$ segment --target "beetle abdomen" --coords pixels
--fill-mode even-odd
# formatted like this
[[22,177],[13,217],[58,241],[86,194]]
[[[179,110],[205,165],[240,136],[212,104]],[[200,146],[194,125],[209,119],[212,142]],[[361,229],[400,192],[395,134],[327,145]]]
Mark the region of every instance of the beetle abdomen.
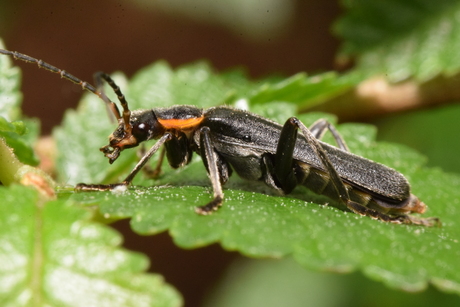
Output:
[[[349,194],[350,200],[359,204],[383,213],[394,214],[404,214],[412,212],[423,213],[426,209],[426,205],[415,196],[411,194],[406,198],[399,200],[386,197],[376,194],[348,183],[344,182],[345,187]],[[309,164],[297,161],[298,166],[296,172],[297,178],[300,184],[317,194],[325,195],[335,201],[334,206],[346,211],[348,209],[340,201],[337,191],[329,175],[325,172],[314,168]]]

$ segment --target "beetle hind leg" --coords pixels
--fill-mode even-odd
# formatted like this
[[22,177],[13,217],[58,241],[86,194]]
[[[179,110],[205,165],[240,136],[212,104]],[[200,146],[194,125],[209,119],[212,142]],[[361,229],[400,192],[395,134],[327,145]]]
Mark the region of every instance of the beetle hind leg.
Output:
[[[333,186],[338,199],[344,205],[351,211],[355,213],[388,222],[398,224],[408,224],[428,226],[436,226],[441,224],[437,218],[420,218],[403,214],[390,215],[373,209],[351,200],[347,188],[336,170],[332,164],[327,154],[316,137],[321,137],[327,128],[334,134],[333,130],[330,127],[325,121],[318,122],[311,127],[316,131],[314,135],[299,119],[292,117],[285,124],[283,131],[285,130],[300,129],[302,133],[313,150],[322,163],[326,172],[328,175]],[[341,146],[340,138],[334,137],[341,148],[346,149],[344,142]]]
[[399,215],[395,216],[389,215],[367,207],[360,204],[356,202],[349,200],[351,201],[347,201],[347,207],[353,212],[360,215],[366,216],[386,222],[398,224],[412,224],[410,221],[409,216],[405,215]]
[[298,182],[294,168],[293,155],[296,143],[298,127],[287,122],[283,127],[278,141],[276,153],[271,160],[268,156],[264,156],[263,159],[267,172],[265,180],[267,184],[275,188],[276,190],[281,191],[285,194],[290,193],[296,186]]

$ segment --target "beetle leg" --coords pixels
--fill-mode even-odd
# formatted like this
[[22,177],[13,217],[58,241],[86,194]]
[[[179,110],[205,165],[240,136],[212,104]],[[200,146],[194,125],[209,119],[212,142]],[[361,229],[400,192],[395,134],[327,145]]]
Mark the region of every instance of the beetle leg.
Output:
[[349,152],[348,146],[347,146],[345,141],[343,138],[333,125],[326,120],[324,119],[319,119],[309,127],[309,130],[313,136],[317,139],[321,140],[327,130],[329,130],[333,136],[339,148],[341,149]]
[[281,195],[286,194],[284,190],[280,187],[279,180],[278,182],[277,177],[275,174],[273,163],[273,155],[267,153],[262,155],[262,165],[264,173],[263,177],[263,181],[270,187],[275,190]]
[[[284,124],[278,143],[276,154],[275,156],[274,171],[277,181],[274,182],[278,185],[277,189],[281,189],[286,194],[290,193],[298,183],[293,167],[293,154],[296,142],[298,127],[291,124]],[[327,130],[330,131],[336,141],[339,148],[348,152],[349,150],[344,140],[333,125],[324,119],[320,119],[311,126],[309,131],[312,136],[317,139],[321,139]],[[274,185],[269,183],[272,187]]]
[[181,133],[176,134],[174,138],[169,142],[165,143],[166,155],[169,164],[172,168],[176,169],[183,166],[188,164],[191,160],[192,155],[192,151],[190,147],[189,142],[186,136],[183,132],[179,132]]
[[205,126],[200,129],[200,146],[201,156],[208,172],[209,177],[212,185],[214,196],[213,200],[207,204],[196,208],[195,211],[199,214],[203,215],[207,215],[218,209],[222,205],[223,201],[223,194],[221,180],[218,165],[218,158],[214,150],[210,136],[210,128]]
[[122,186],[126,186],[130,185],[132,181],[137,174],[143,167],[148,161],[158,150],[165,142],[173,138],[173,136],[169,133],[165,133],[149,150],[142,158],[137,164],[127,177],[120,183],[110,184],[88,184],[80,183],[76,185],[75,190],[78,191],[98,191],[111,190],[117,187]]
[[424,225],[431,222],[405,215],[393,216],[388,215],[367,207],[351,200],[348,191],[345,186],[337,171],[332,164],[327,154],[317,139],[300,120],[294,117],[290,117],[283,128],[283,131],[289,131],[293,130],[289,126],[295,127],[295,129],[300,129],[309,144],[322,163],[336,191],[341,202],[351,211],[355,213],[388,222],[399,224],[415,224]]
[[431,227],[434,226],[441,226],[441,223],[439,219],[434,217],[428,218],[421,218],[409,215],[405,215],[391,216],[377,211],[366,207],[358,203],[351,201],[350,200],[347,207],[354,212],[363,215],[369,216],[375,219],[379,219],[383,221],[398,224],[409,224],[427,226]]
[[283,126],[277,146],[277,150],[274,158],[273,169],[274,174],[275,184],[286,194],[290,193],[296,186],[298,182],[294,172],[293,163],[293,154],[296,142],[297,136],[297,132],[298,128],[295,126],[287,123]]
[[[165,147],[161,147],[160,155],[156,164],[155,168],[153,168],[149,165],[144,165],[143,170],[144,174],[149,178],[153,179],[157,179],[161,173],[162,169],[162,166],[165,155],[166,150]],[[146,153],[145,147],[143,143],[140,151],[138,151],[139,158],[142,158]]]

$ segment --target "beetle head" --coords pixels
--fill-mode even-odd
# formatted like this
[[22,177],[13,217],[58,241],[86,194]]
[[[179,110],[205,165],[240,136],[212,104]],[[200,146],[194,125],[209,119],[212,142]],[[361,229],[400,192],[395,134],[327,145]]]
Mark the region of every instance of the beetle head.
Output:
[[125,124],[125,120],[121,118],[118,119],[119,124],[117,128],[109,137],[109,144],[100,148],[100,149],[109,160],[111,165],[119,156],[122,150],[138,146],[141,142],[153,139],[157,139],[164,134],[164,128],[158,121],[153,110],[139,110],[131,112],[128,124]]

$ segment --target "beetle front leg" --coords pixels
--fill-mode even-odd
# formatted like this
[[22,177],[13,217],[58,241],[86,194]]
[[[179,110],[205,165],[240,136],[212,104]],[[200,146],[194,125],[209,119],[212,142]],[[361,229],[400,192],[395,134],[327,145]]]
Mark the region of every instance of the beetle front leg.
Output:
[[80,183],[76,185],[75,190],[78,191],[102,191],[111,190],[117,187],[130,185],[132,181],[137,174],[154,154],[155,154],[162,145],[173,137],[170,133],[166,133],[159,139],[141,159],[130,173],[121,183],[109,184],[90,184]]
[[214,150],[210,136],[210,129],[207,127],[202,127],[200,130],[200,146],[201,156],[208,172],[209,177],[212,185],[214,196],[213,200],[204,206],[196,207],[195,211],[199,214],[203,215],[207,215],[218,209],[222,205],[223,201],[223,194],[220,175],[218,165],[218,158]]

